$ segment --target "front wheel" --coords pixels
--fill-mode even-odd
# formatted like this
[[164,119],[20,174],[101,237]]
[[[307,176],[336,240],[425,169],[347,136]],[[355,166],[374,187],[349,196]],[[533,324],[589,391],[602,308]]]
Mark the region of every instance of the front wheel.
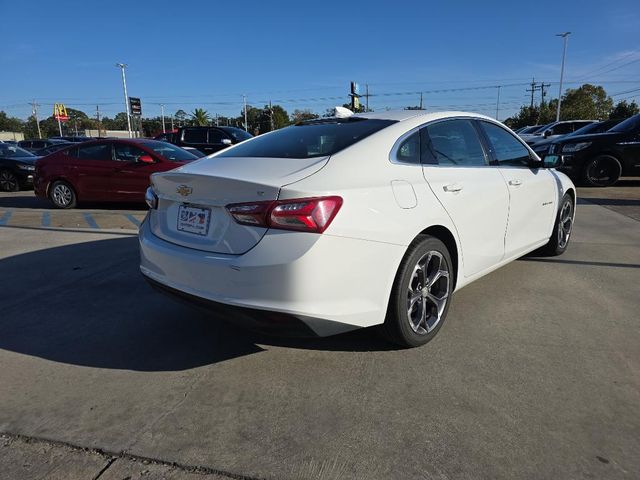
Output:
[[420,235],[411,244],[398,270],[390,298],[387,314],[383,328],[387,338],[394,343],[404,347],[413,347],[425,344],[435,336],[443,324],[448,310],[453,281],[452,261],[447,247],[437,238],[426,235]]
[[588,185],[598,187],[606,187],[615,184],[620,177],[622,172],[622,167],[619,161],[615,157],[608,155],[600,155],[588,161],[585,165],[583,173],[583,179]]
[[565,194],[562,199],[561,206],[558,212],[552,235],[551,236],[547,245],[543,247],[544,253],[551,256],[557,256],[562,254],[568,246],[572,230],[574,215],[574,203],[572,198],[569,194]]
[[0,190],[8,192],[16,192],[20,190],[20,186],[19,181],[15,174],[9,170],[0,170]]

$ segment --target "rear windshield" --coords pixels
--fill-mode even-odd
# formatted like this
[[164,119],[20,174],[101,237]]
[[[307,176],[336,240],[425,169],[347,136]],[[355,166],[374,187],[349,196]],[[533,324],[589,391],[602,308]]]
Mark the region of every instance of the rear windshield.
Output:
[[140,143],[151,149],[158,154],[167,160],[174,161],[189,162],[197,159],[198,157],[186,150],[168,143],[159,141],[144,141]]
[[5,157],[33,157],[34,155],[30,152],[19,147],[11,144],[0,144],[0,156]]
[[219,157],[262,157],[297,158],[301,159],[331,155],[352,145],[366,137],[396,122],[391,120],[369,119],[351,117],[344,119],[328,119],[295,125],[269,133],[238,145],[217,155]]

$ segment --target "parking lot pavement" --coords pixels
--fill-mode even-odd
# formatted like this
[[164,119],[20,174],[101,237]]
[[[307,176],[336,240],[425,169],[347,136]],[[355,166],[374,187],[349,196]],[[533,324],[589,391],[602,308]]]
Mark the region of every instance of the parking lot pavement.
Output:
[[[580,201],[572,245],[562,257],[525,257],[456,292],[447,321],[436,338],[422,349],[394,350],[369,329],[319,340],[284,340],[259,336],[210,319],[203,314],[157,294],[139,277],[136,237],[125,235],[0,227],[0,432],[20,435],[46,446],[48,440],[98,450],[113,460],[99,478],[140,478],[139,461],[146,458],[161,468],[175,462],[181,466],[176,475],[199,470],[233,478],[335,479],[640,478],[640,331],[638,320],[640,269],[640,222],[599,205]],[[69,454],[67,468],[82,468],[91,460]],[[0,454],[0,472],[8,471],[7,463],[20,456]]]
[[82,205],[77,209],[66,210],[54,209],[48,201],[35,197],[32,191],[23,191],[15,193],[0,192],[0,226],[9,226],[30,229],[35,228],[112,231],[129,231],[135,233],[146,215],[146,209],[145,205],[127,204],[94,204]]
[[638,192],[640,189],[640,177],[629,177],[618,181],[614,187],[599,188],[579,187],[578,192],[579,196],[584,199],[640,221],[640,199]]

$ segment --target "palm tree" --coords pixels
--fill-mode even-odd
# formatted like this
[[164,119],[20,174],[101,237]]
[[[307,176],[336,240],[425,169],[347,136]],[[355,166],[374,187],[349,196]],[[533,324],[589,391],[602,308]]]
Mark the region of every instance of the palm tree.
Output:
[[207,111],[200,108],[196,108],[191,114],[194,123],[198,126],[207,126],[209,123],[210,117]]

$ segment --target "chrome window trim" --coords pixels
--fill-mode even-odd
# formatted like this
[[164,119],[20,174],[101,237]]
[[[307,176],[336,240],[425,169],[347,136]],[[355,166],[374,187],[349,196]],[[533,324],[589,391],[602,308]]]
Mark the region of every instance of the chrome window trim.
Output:
[[414,163],[401,161],[396,157],[401,144],[410,136],[415,133],[428,126],[439,123],[454,120],[488,120],[480,117],[468,116],[453,116],[429,121],[417,126],[406,132],[397,139],[392,148],[389,154],[389,161],[393,164],[407,166],[433,167],[450,168],[473,168],[496,167],[490,164],[490,158],[488,158],[488,152],[486,152],[481,138],[479,132],[476,132],[485,158],[485,165],[444,165],[428,163]]

